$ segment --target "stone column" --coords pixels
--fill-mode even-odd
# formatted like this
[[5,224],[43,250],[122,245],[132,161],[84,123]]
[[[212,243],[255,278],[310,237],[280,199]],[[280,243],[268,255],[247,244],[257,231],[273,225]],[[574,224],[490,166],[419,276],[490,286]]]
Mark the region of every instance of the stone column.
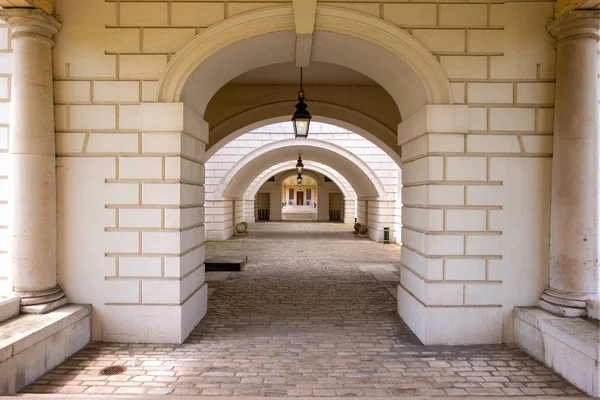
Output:
[[9,139],[9,179],[10,191],[9,198],[10,216],[9,231],[11,246],[10,251],[13,273],[13,291],[22,296],[21,311],[27,313],[44,313],[66,303],[65,295],[57,284],[57,229],[53,80],[52,69],[52,38],[61,25],[51,16],[38,9],[8,9],[0,11],[0,17],[10,25],[13,51],[13,66]]
[[540,300],[540,306],[553,313],[565,316],[586,316],[586,300],[598,298],[600,245],[599,226],[600,176],[598,131],[599,127],[597,80],[598,68],[597,54],[600,23],[600,11],[582,11],[569,11],[548,25],[548,30],[556,39],[557,59],[554,134],[554,148],[552,165],[551,219],[550,266],[550,284]]

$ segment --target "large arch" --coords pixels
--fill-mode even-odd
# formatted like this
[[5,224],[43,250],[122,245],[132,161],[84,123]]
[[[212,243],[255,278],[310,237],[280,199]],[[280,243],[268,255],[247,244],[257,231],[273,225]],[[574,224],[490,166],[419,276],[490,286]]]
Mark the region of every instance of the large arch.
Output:
[[[244,197],[244,199],[253,199],[260,188],[271,176],[276,175],[289,170],[295,170],[296,161],[289,161],[275,166],[265,171],[255,178],[248,188]],[[324,164],[307,161],[304,162],[306,172],[307,171],[312,171],[320,173],[327,176],[329,178],[340,188],[345,197],[357,196],[351,185],[348,183],[352,189],[351,193],[344,183],[335,175],[340,173],[337,172],[333,174],[322,166]]]
[[355,155],[342,147],[329,142],[310,139],[306,139],[299,141],[295,139],[286,139],[273,142],[254,150],[246,155],[235,164],[220,181],[215,192],[215,198],[222,198],[241,199],[252,181],[263,171],[269,167],[282,162],[295,159],[298,153],[302,153],[305,160],[318,162],[329,166],[345,177],[354,189],[360,198],[386,198],[386,192],[384,186],[377,176],[365,162]]
[[[425,104],[453,104],[452,91],[444,70],[432,54],[420,43],[410,35],[394,25],[368,15],[352,11],[319,5],[317,9],[311,60],[318,62],[326,62],[350,68],[369,77],[379,84],[392,96],[402,116],[410,116]],[[292,5],[264,9],[235,16],[213,26],[199,34],[176,53],[161,76],[156,98],[158,102],[185,102],[202,118],[207,105],[218,89],[235,77],[249,70],[272,64],[291,62],[295,59],[295,30]],[[355,57],[358,50],[362,57]]]
[[[372,142],[381,149],[400,166],[401,160],[397,143],[397,137],[394,132],[376,120],[358,111],[344,108],[334,104],[317,102],[311,102],[311,111],[314,115],[313,120],[317,122],[322,122],[341,127],[359,135]],[[219,140],[206,150],[207,160],[211,157],[228,143],[248,132],[266,125],[290,121],[291,115],[287,114],[295,106],[295,102],[282,102],[266,106],[257,107],[236,115],[211,129],[209,135]]]

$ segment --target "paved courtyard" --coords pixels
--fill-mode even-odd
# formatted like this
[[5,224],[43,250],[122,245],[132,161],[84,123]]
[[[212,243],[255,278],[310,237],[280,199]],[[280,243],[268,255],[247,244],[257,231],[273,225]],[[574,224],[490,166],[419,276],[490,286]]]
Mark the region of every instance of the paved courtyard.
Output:
[[[208,314],[183,345],[92,343],[24,391],[30,393],[157,394],[265,396],[551,396],[582,395],[576,389],[516,348],[508,345],[469,346],[465,347],[423,346],[398,316],[394,296],[397,284],[396,265],[399,259],[400,246],[379,244],[355,237],[349,225],[310,223],[265,223],[251,225],[249,237],[207,244],[207,256],[248,256],[249,263],[242,273],[208,273],[210,296]],[[128,369],[120,375],[108,376],[100,375],[100,370],[110,365],[124,365]]]

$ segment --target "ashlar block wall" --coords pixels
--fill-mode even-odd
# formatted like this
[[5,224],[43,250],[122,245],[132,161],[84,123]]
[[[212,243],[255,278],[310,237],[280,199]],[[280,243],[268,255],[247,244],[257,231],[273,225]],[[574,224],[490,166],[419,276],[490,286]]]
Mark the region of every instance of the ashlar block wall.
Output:
[[[59,259],[59,277],[71,302],[92,303],[94,307],[93,331],[96,340],[146,342],[147,341],[182,342],[206,311],[207,288],[204,279],[204,177],[203,162],[205,137],[184,128],[182,103],[130,105],[125,114],[113,115],[110,132],[95,131],[95,119],[67,120],[58,133]],[[57,102],[68,102],[71,94],[63,88],[57,92]],[[80,129],[90,129],[89,133],[71,132]],[[125,147],[130,135],[135,138]],[[107,128],[109,120],[102,120]]]
[[[403,222],[402,279],[399,291],[399,313],[425,343],[487,343],[513,340],[513,306],[535,305],[548,280],[550,181],[552,146],[555,56],[552,39],[544,27],[553,19],[553,4],[544,2],[519,2],[500,4],[443,4],[436,7],[435,29],[429,31],[411,30],[438,57],[450,80],[458,106],[429,106],[403,121],[399,128],[399,142],[402,146],[403,162]],[[425,9],[427,5],[414,5]]]

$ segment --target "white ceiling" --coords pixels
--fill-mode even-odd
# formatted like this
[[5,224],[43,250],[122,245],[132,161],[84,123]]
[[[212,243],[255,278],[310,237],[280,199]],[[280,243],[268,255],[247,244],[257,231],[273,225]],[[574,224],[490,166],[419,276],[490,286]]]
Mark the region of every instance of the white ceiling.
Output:
[[[311,62],[310,66],[303,68],[303,80],[305,85],[378,85],[375,81],[360,73],[348,68],[339,65],[321,62]],[[293,63],[282,63],[269,65],[251,70],[233,79],[230,83],[235,84],[300,84],[300,69]]]
[[[303,174],[302,178],[303,180],[302,185],[305,186],[313,186],[317,184],[317,182],[311,177],[305,174]],[[289,185],[297,185],[297,176],[293,175],[284,180],[282,184]]]

